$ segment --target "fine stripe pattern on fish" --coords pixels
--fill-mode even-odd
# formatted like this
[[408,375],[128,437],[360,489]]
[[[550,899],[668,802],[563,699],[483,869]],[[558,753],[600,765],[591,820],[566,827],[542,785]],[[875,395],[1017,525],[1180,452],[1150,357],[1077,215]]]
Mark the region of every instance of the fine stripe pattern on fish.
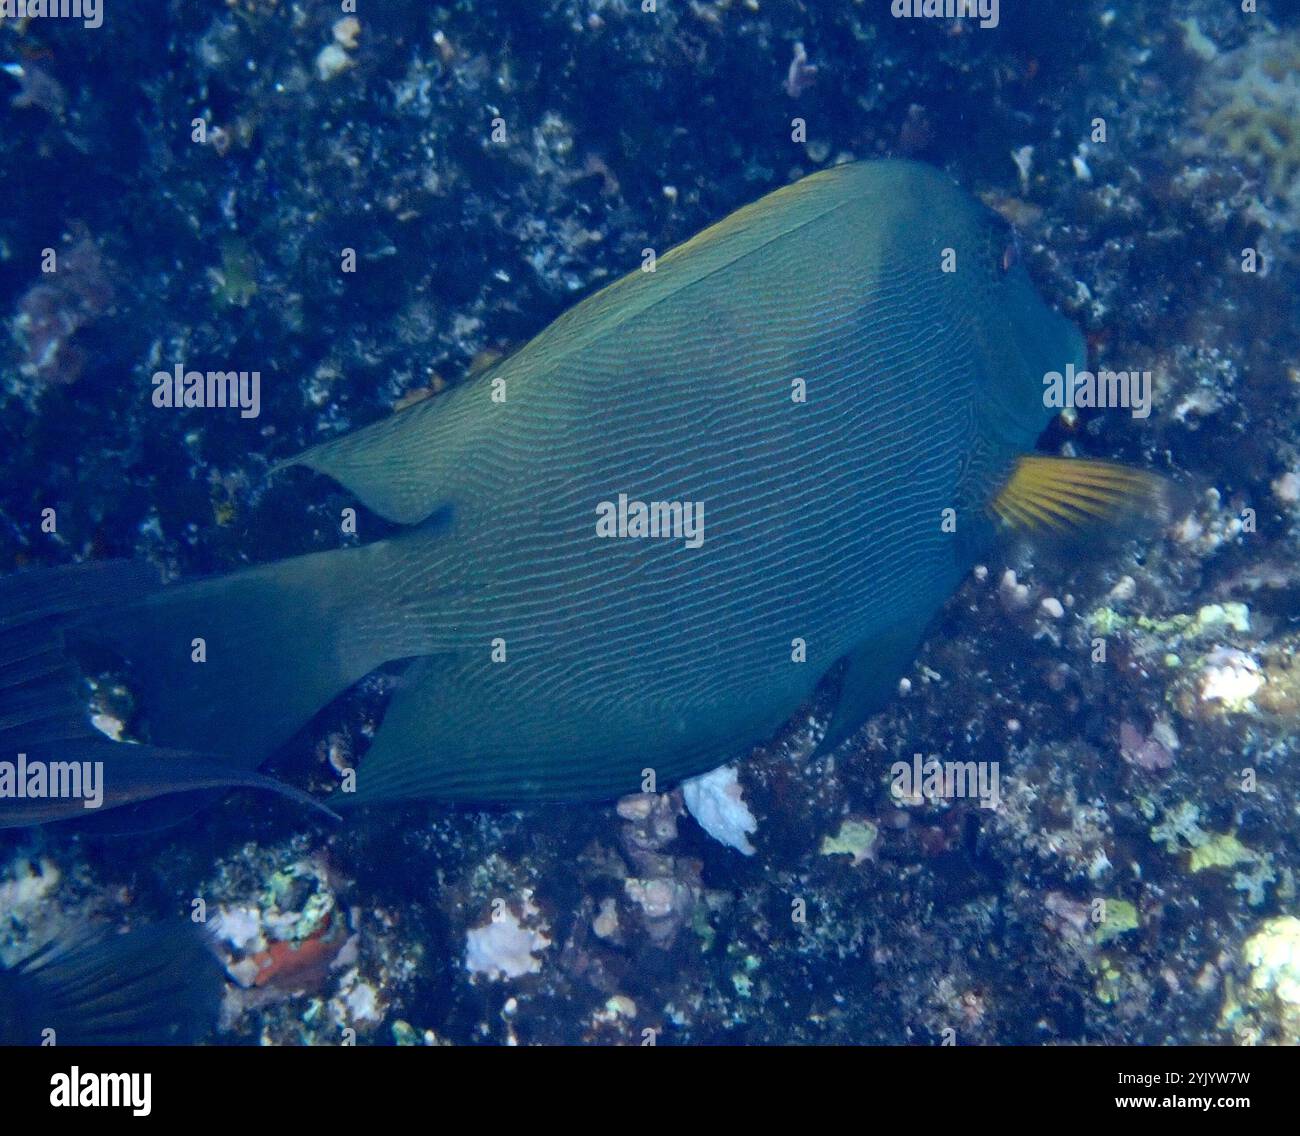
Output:
[[[377,513],[408,527],[399,536],[357,549],[318,553],[160,592],[99,623],[95,632],[134,663],[155,744],[194,746],[257,765],[335,695],[376,667],[402,659],[406,669],[359,775],[355,802],[431,796],[482,801],[605,797],[639,789],[648,768],[661,786],[744,753],[782,727],[838,662],[845,661],[840,705],[825,744],[836,744],[886,699],[934,614],[996,532],[990,505],[1053,412],[1043,407],[1042,375],[1086,362],[1078,330],[1047,308],[1011,257],[1008,226],[934,168],[884,161],[835,167],[767,196],[579,305],[480,377],[373,426],[317,447],[291,462],[334,477]],[[596,527],[602,506],[621,497],[699,506],[703,541],[601,538]],[[190,659],[196,636],[207,646],[201,666]]]
[[[634,789],[645,766],[670,779],[724,760],[778,728],[837,659],[860,648],[881,650],[881,672],[896,670],[983,537],[983,503],[1013,453],[1028,446],[1048,416],[1033,401],[1043,368],[1083,357],[1077,333],[1040,304],[1023,275],[999,275],[1002,226],[935,170],[907,163],[876,163],[832,169],[767,197],[662,258],[654,273],[634,273],[567,314],[491,373],[506,399],[495,403],[485,380],[299,459],[336,478],[389,518],[412,523],[447,505],[454,520],[434,544],[416,534],[394,543],[388,588],[439,654],[420,662],[391,709],[362,780],[362,795],[602,795]],[[674,543],[594,540],[593,506],[621,490],[645,500],[702,501],[709,534],[698,551]],[[940,531],[940,514],[948,506],[963,511],[960,540]],[[432,574],[461,598],[430,600]],[[508,661],[493,665],[485,645],[504,638]],[[958,272],[941,272],[943,249],[956,250]],[[791,662],[795,639],[807,643],[807,662]],[[792,397],[797,379],[807,383],[806,402]],[[1004,413],[1030,428],[1006,431]]]

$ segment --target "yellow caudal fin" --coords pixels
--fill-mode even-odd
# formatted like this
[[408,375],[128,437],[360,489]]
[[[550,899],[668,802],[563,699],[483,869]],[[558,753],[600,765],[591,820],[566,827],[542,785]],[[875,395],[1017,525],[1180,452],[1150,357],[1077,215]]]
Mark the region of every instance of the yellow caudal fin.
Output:
[[1168,511],[1165,481],[1156,474],[1106,462],[1035,455],[1020,457],[1013,473],[989,506],[1006,526],[1022,531],[1039,530],[1068,531],[1135,521],[1164,520]]

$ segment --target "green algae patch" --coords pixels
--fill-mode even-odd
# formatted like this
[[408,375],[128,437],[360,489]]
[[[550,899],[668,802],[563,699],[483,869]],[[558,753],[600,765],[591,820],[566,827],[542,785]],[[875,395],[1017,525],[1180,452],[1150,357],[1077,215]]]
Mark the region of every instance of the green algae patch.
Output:
[[1094,933],[1095,941],[1102,946],[1123,934],[1136,929],[1141,925],[1135,905],[1125,899],[1104,899],[1105,907],[1105,917],[1096,927]]
[[1261,857],[1243,844],[1231,833],[1215,834],[1200,827],[1200,811],[1192,802],[1184,802],[1166,812],[1162,822],[1150,829],[1150,837],[1172,855],[1188,852],[1188,869],[1193,873],[1215,868],[1229,868],[1239,864],[1259,862]]
[[878,836],[878,827],[868,821],[846,820],[834,836],[824,836],[819,849],[821,855],[827,856],[844,854],[852,856],[854,866],[872,857]]
[[1189,640],[1224,631],[1247,633],[1251,630],[1249,606],[1243,603],[1206,604],[1193,613],[1180,613],[1160,618],[1147,616],[1125,617],[1109,607],[1097,608],[1086,616],[1090,630],[1103,636],[1126,630],[1134,630],[1168,640]]
[[1089,628],[1092,632],[1104,636],[1109,636],[1125,628],[1129,621],[1109,607],[1103,607],[1095,610],[1087,614],[1086,619]]
[[1256,859],[1256,854],[1245,846],[1232,834],[1214,835],[1206,842],[1192,850],[1189,860],[1189,870],[1194,873],[1211,868],[1227,868],[1237,864]]

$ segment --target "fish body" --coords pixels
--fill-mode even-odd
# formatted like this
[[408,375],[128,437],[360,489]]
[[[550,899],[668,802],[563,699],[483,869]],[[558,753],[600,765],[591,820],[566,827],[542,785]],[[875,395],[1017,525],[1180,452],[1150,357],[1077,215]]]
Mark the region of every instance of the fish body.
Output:
[[[830,168],[770,194],[575,306],[517,352],[471,382],[287,462],[329,475],[404,532],[359,548],[320,553],[157,592],[100,621],[96,632],[135,663],[155,744],[200,748],[255,766],[340,691],[383,663],[406,661],[399,687],[358,774],[356,802],[428,796],[481,801],[601,798],[641,789],[650,770],[659,786],[714,767],[772,736],[842,662],[841,700],[827,742],[838,742],[886,700],[933,616],[996,533],[988,505],[1053,414],[1042,400],[1042,375],[1087,361],[1079,331],[1045,305],[1013,257],[1010,229],[938,170],[912,162],[877,161]],[[658,535],[643,534],[636,502],[658,511]]]

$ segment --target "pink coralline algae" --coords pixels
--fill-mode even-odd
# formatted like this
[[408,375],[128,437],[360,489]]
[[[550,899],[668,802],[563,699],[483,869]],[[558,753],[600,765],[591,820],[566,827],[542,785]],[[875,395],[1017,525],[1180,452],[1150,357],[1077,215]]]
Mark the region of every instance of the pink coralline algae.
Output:
[[40,384],[71,383],[79,378],[85,364],[85,353],[73,340],[79,331],[99,318],[112,305],[113,293],[102,254],[89,235],[80,235],[70,247],[58,253],[54,269],[20,298],[11,333],[21,349],[19,368],[23,376]]
[[1120,752],[1124,760],[1147,772],[1159,772],[1169,769],[1174,763],[1174,757],[1170,749],[1154,735],[1148,737],[1130,722],[1126,721],[1120,725]]

